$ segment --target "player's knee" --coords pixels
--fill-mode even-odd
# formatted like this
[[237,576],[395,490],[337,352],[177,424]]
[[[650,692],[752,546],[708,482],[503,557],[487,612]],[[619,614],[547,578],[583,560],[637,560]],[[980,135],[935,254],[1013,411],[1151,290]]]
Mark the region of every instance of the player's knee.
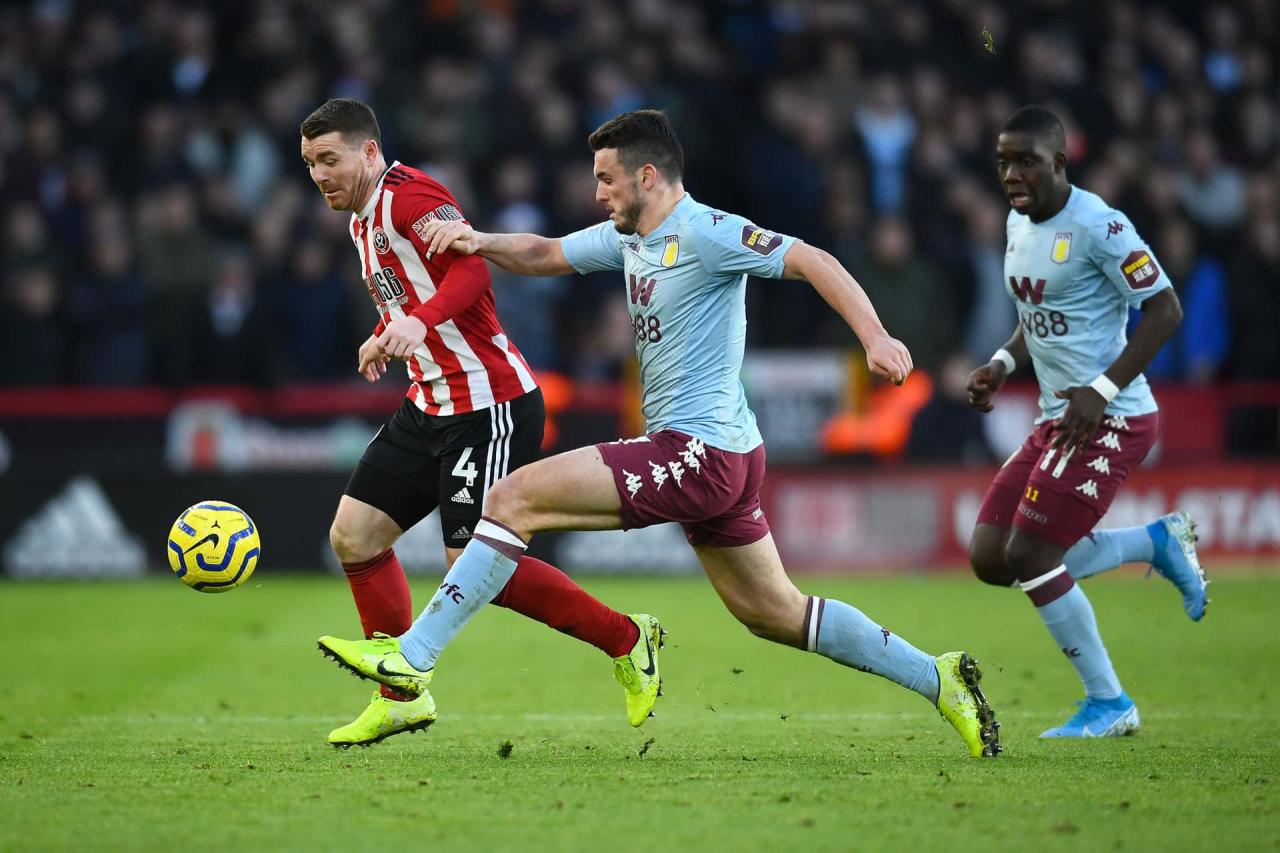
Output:
[[356,529],[339,518],[335,520],[331,526],[329,533],[330,544],[339,561],[344,564],[364,562],[376,556],[378,552],[373,547]]
[[522,485],[527,476],[519,469],[494,483],[485,497],[484,515],[516,530],[523,530],[529,505]]
[[999,586],[1010,586],[1014,579],[1013,574],[1005,561],[1004,555],[1002,550],[983,547],[975,543],[971,543],[969,557],[971,567],[976,577],[984,583]]
[[1060,560],[1061,552],[1051,548],[1046,548],[1044,544],[1025,537],[1013,536],[1004,548],[1005,561],[1013,578],[1026,581],[1037,577],[1054,568]]
[[750,633],[757,637],[774,642],[785,642],[782,638],[785,631],[785,626],[781,625],[775,620],[770,618],[768,614],[752,612],[738,615],[738,619]]
[[803,617],[803,604],[798,616],[792,607],[779,606],[776,602],[774,606],[737,608],[733,615],[755,636],[773,642],[794,646],[800,645]]
[[969,544],[969,563],[975,575],[985,583],[1000,586],[1010,586],[1015,578],[1005,559],[1005,549],[1009,536],[1009,532],[991,525],[979,524],[974,531]]

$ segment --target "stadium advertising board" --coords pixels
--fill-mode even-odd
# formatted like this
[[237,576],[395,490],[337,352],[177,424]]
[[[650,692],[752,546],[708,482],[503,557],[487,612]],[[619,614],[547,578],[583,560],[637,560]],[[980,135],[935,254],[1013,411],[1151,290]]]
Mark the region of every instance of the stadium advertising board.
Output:
[[[338,570],[328,546],[328,528],[351,467],[399,395],[231,393],[205,397],[141,390],[116,393],[9,393],[0,412],[0,571],[11,577],[134,577],[165,566],[165,532],[181,509],[207,498],[233,501],[249,512],[262,530],[264,578],[273,570]],[[793,572],[949,569],[965,565],[968,536],[993,468],[827,467],[781,462],[773,452],[776,435],[798,428],[778,410],[760,420],[770,440],[771,466],[763,494],[766,512],[782,555]],[[1280,555],[1280,463],[1185,462],[1188,453],[1201,458],[1219,445],[1187,446],[1186,430],[1170,431],[1146,466],[1133,473],[1102,523],[1103,527],[1134,526],[1174,508],[1188,509],[1198,522],[1205,559],[1273,561]],[[678,527],[669,525],[642,532],[549,534],[535,539],[533,553],[581,573],[689,574],[700,571]],[[802,397],[830,384],[841,368],[832,361],[805,367],[785,359],[762,365],[752,381],[801,387]],[[411,573],[437,574],[443,570],[437,521],[428,517],[397,546],[404,564]],[[615,431],[616,423],[599,421],[603,414],[565,413],[557,420],[561,436],[578,445]],[[1010,442],[1024,434],[1026,413],[1007,405]],[[814,397],[800,421],[812,421],[835,404],[834,397]],[[806,456],[798,443],[793,458]]]
[[[780,552],[793,569],[825,572],[872,571],[889,568],[926,569],[966,564],[968,540],[993,471],[985,469],[906,469],[899,472],[870,474],[774,469],[765,485],[764,501]],[[1102,528],[1135,526],[1175,509],[1188,510],[1197,522],[1203,559],[1257,560],[1260,565],[1280,555],[1280,464],[1219,463],[1199,466],[1167,465],[1133,472],[1101,523]]]

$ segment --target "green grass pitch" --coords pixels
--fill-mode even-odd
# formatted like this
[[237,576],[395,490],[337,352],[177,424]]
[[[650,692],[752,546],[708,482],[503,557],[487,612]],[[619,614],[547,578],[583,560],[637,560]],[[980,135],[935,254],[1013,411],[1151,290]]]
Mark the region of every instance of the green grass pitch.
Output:
[[[1142,711],[1144,728],[1137,737],[1091,742],[1039,742],[1037,733],[1070,713],[1079,685],[1021,593],[983,587],[964,576],[805,580],[805,590],[849,600],[926,650],[970,649],[983,663],[986,691],[1001,717],[1007,753],[993,762],[969,759],[948,727],[924,701],[877,678],[752,638],[724,612],[705,580],[591,580],[587,586],[615,607],[657,613],[671,632],[661,663],[667,687],[657,714],[641,731],[628,728],[609,662],[598,652],[502,609],[484,611],[445,654],[434,685],[442,720],[427,733],[397,737],[367,750],[334,751],[323,742],[328,729],[355,716],[371,691],[320,657],[313,642],[320,633],[352,634],[359,629],[345,584],[339,578],[259,576],[232,595],[197,595],[168,578],[132,584],[0,584],[0,633],[7,670],[0,691],[0,849],[592,850],[1275,849],[1280,845],[1280,752],[1277,748],[1280,579],[1239,573],[1217,580],[1206,622],[1190,624],[1169,585],[1129,570],[1085,583],[1119,672]],[[414,583],[419,606],[434,586],[426,579]]]

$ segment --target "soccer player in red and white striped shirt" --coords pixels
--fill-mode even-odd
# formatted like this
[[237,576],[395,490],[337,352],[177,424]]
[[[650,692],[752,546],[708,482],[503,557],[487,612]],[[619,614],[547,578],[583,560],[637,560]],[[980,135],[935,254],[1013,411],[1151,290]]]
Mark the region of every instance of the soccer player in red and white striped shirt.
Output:
[[[358,353],[358,370],[370,383],[381,379],[391,358],[406,361],[411,382],[403,404],[371,441],[346,487],[330,532],[331,543],[347,574],[366,636],[404,634],[414,619],[409,588],[392,546],[403,532],[439,507],[447,561],[450,567],[472,536],[489,486],[512,470],[537,458],[545,420],[542,396],[531,370],[499,326],[488,268],[480,257],[428,252],[419,234],[431,220],[465,220],[458,203],[446,187],[421,170],[385,161],[377,121],[369,106],[351,99],[331,99],[313,112],[301,125],[301,156],[330,209],[351,212],[350,233],[360,258],[363,280],[381,319]],[[660,636],[656,620],[644,614],[628,616],[604,606],[557,569],[527,556],[494,602],[598,647],[615,660],[615,674],[629,694],[629,711],[641,686],[637,670],[652,670],[649,638]],[[376,742],[396,733],[424,728],[437,718],[431,694],[405,695],[384,687],[357,720],[330,733],[329,742],[339,747]]]

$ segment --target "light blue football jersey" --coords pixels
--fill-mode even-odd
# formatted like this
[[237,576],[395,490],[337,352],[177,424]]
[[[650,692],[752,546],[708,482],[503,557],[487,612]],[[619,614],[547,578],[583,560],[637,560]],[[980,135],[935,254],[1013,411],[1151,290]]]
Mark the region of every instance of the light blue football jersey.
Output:
[[[1014,302],[1040,386],[1041,421],[1061,417],[1068,402],[1054,397],[1054,391],[1087,385],[1113,363],[1127,343],[1126,326],[1129,309],[1171,285],[1152,252],[1124,214],[1110,207],[1098,196],[1073,185],[1066,206],[1053,217],[1038,224],[1011,209],[1007,223],[1007,242],[1004,266],[1007,289]],[[1106,408],[1108,414],[1130,416],[1151,413],[1158,409],[1144,375],[1137,376]]]
[[747,453],[763,443],[740,379],[746,333],[745,292],[747,275],[778,279],[783,273],[785,255],[795,239],[758,227],[742,217],[710,208],[685,195],[666,220],[645,237],[619,234],[609,220],[561,238],[566,260],[580,273],[623,269],[643,392],[643,412],[648,433],[672,428],[701,439],[708,445],[728,452]]

